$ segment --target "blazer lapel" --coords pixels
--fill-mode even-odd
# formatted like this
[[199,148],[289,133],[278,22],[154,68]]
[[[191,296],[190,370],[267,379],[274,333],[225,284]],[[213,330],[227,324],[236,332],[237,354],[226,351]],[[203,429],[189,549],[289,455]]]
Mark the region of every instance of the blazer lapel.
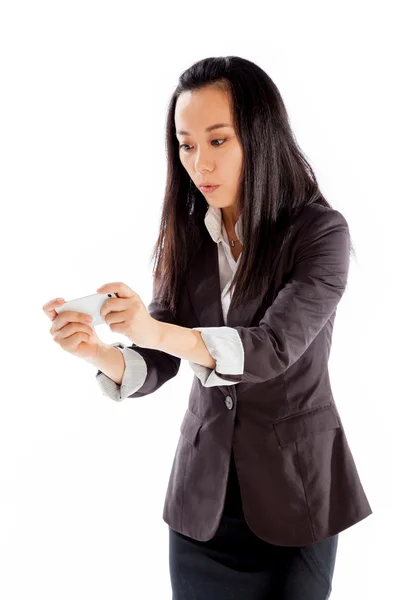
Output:
[[[194,258],[186,280],[189,296],[200,327],[220,327],[225,325],[222,311],[218,256],[218,245],[208,236],[200,250]],[[226,326],[250,326],[257,311],[263,299],[259,297],[245,304],[241,303],[235,308],[229,307]]]

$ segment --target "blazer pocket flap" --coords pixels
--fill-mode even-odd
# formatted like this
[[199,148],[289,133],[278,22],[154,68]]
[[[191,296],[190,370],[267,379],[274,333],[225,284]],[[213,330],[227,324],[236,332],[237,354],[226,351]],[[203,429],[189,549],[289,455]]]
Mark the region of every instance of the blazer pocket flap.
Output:
[[282,447],[290,443],[295,442],[300,439],[311,434],[327,431],[340,427],[339,420],[332,404],[328,404],[305,413],[292,416],[275,423],[273,425],[279,444]]
[[198,432],[202,425],[202,420],[198,417],[188,408],[185,413],[183,420],[180,427],[180,431],[183,436],[189,442],[194,446]]

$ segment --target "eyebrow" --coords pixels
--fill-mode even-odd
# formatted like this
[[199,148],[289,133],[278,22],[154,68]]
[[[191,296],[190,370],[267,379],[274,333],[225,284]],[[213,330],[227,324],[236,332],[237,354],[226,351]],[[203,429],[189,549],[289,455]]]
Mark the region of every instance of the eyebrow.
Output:
[[[232,127],[232,125],[224,123],[218,123],[205,128],[205,132],[209,132],[215,129],[221,128],[224,127]],[[187,131],[183,130],[179,130],[175,133],[185,135],[189,135],[191,134]]]

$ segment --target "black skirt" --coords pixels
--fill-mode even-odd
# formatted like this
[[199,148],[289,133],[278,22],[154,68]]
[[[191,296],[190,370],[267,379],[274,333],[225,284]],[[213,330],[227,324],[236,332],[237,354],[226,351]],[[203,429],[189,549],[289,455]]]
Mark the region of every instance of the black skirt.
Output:
[[255,535],[248,526],[244,516],[237,473],[232,452],[225,505],[220,525],[214,537],[205,543],[183,535],[169,528],[169,565],[173,600],[327,600],[331,591],[338,539],[337,535],[309,546],[297,547],[278,546],[269,543]]

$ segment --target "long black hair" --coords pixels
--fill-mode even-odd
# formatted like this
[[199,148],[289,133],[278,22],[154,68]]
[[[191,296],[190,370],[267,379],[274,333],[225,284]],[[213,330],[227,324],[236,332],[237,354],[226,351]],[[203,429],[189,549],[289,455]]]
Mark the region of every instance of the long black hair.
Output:
[[180,160],[175,127],[175,110],[177,99],[182,92],[198,90],[207,86],[216,86],[229,92],[235,131],[243,150],[243,162],[237,211],[243,218],[243,248],[240,262],[230,287],[236,286],[232,304],[266,293],[271,282],[270,274],[289,236],[291,223],[305,206],[315,202],[332,208],[320,191],[314,172],[297,143],[289,123],[289,118],[280,93],[273,81],[259,66],[244,58],[229,56],[207,58],[197,62],[182,73],[169,104],[166,126],[167,177],[159,234],[150,259],[156,262],[153,271],[153,291],[157,290],[157,299],[175,315],[182,284],[194,254],[199,251],[207,233],[204,220],[208,204],[187,173]]

